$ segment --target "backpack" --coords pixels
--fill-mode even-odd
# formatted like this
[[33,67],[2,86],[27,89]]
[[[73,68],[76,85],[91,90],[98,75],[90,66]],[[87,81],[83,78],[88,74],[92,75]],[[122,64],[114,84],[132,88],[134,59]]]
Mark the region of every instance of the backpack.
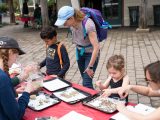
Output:
[[91,18],[95,24],[97,33],[98,41],[100,42],[106,39],[107,37],[107,32],[108,28],[111,28],[111,24],[110,26],[109,23],[105,21],[104,20],[100,11],[95,9],[84,7],[80,9],[82,10],[81,11],[86,14],[85,18],[82,22],[84,36],[84,40],[86,38],[87,34],[85,26],[86,23],[88,18]]
[[58,52],[58,56],[60,61],[61,69],[63,68],[63,64],[62,57],[61,50],[60,50],[63,43],[61,41],[58,45],[57,52]]

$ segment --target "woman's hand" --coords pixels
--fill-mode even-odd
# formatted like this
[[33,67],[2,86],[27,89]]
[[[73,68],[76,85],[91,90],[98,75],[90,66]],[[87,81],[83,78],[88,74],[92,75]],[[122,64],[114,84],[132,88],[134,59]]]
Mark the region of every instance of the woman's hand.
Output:
[[25,80],[29,77],[29,73],[33,72],[36,68],[35,67],[31,65],[26,65],[28,66],[25,66],[22,72],[18,77],[21,81],[21,82]]
[[16,91],[17,94],[21,94],[23,91],[24,93],[25,87],[26,86],[21,86],[17,88]]
[[[39,89],[40,87],[41,89],[41,82],[39,81],[34,82],[36,81],[31,82],[33,81],[28,81],[24,91],[25,91],[29,93],[31,93]],[[38,84],[38,82],[39,82],[39,83]]]
[[121,112],[122,111],[126,109],[125,104],[121,102],[117,102],[116,105],[116,109]]
[[83,72],[86,73],[87,73],[90,78],[93,78],[94,74],[94,72],[91,68],[90,70],[87,66],[87,69]]
[[128,85],[128,86],[124,88],[125,87],[120,87],[118,93],[119,95],[122,99],[127,97],[129,93],[130,87],[130,85]]

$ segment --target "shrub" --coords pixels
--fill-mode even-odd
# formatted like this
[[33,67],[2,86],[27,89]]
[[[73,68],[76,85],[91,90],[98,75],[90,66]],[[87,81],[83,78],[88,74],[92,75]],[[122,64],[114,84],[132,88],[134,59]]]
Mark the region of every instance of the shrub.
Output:
[[6,3],[1,3],[0,6],[0,10],[2,13],[6,13],[8,11],[8,7]]

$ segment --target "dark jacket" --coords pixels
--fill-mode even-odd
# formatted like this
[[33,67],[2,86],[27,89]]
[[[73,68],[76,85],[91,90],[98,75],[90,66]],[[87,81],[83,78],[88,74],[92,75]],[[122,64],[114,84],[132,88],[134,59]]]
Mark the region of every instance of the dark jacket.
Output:
[[12,85],[11,80],[7,74],[3,71],[0,68],[0,120],[21,120],[25,112],[26,107],[27,108],[29,100],[29,94],[26,92],[24,92],[20,98],[19,98],[17,102],[15,98],[15,93]]
[[41,9],[42,8],[38,7],[34,10],[34,18],[37,19],[41,19]]
[[62,59],[63,63],[63,67],[61,70],[60,60],[58,56],[58,54],[57,50],[58,46],[57,44],[60,44],[58,43],[56,44],[54,44],[48,47],[46,53],[46,57],[40,64],[40,68],[46,66],[46,73],[47,75],[51,75],[53,74],[58,76],[59,77],[63,78],[68,69],[69,69],[70,65],[70,61],[68,55],[68,54],[65,47],[63,46],[65,45],[62,45],[60,50],[61,50]]
[[11,77],[11,81],[14,88],[15,87],[20,83],[20,79],[16,76],[12,78]]
[[29,13],[28,8],[27,2],[24,2],[23,4],[22,13],[24,14],[28,14]]

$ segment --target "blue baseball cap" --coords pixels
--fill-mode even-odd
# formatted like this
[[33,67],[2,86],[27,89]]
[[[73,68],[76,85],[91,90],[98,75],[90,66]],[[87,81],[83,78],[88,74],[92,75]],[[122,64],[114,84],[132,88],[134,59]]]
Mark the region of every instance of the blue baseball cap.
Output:
[[69,6],[64,6],[60,8],[58,12],[58,18],[56,22],[55,23],[56,26],[60,26],[64,25],[64,24],[68,18],[72,17],[74,14],[74,8]]

